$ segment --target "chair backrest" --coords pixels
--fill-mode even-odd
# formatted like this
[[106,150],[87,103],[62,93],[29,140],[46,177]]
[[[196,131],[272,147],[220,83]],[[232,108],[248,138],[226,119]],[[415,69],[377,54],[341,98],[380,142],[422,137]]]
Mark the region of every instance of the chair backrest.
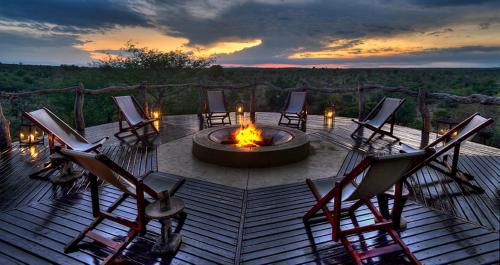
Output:
[[393,98],[384,98],[382,104],[379,109],[376,113],[375,116],[369,119],[368,123],[373,126],[378,128],[379,127],[383,126],[386,121],[394,114],[403,102],[404,101],[403,99]]
[[126,178],[117,172],[112,167],[116,168],[120,166],[118,166],[103,154],[96,154],[77,151],[66,149],[60,149],[59,152],[66,156],[86,170],[97,177],[103,180],[119,189],[123,192],[133,195],[135,195],[136,188],[134,184]]
[[342,200],[349,200],[368,199],[376,195],[381,194],[386,191],[405,176],[413,167],[415,165],[425,159],[426,151],[416,151],[418,152],[390,155],[372,158],[371,164],[356,178],[357,182],[357,187],[351,183],[342,188]]
[[288,113],[299,113],[303,111],[306,103],[307,96],[307,92],[303,91],[292,91],[290,94],[287,106],[286,105],[285,112]]
[[87,140],[62,120],[49,110],[47,108],[43,108],[30,112],[24,112],[23,115],[31,121],[35,125],[43,130],[48,134],[52,134],[64,144],[70,148],[75,149],[81,144],[90,144]]
[[[438,148],[438,152],[442,154],[445,153],[449,153],[453,151],[452,147],[457,143],[460,143],[472,139],[479,131],[493,122],[492,119],[485,118],[479,114],[475,114],[470,120],[470,121],[465,124],[455,126],[452,130],[458,129],[458,134],[451,139],[450,141],[446,142],[444,146]],[[438,140],[444,140],[443,138]]]
[[132,96],[114,96],[113,99],[120,111],[125,117],[128,123],[132,124],[130,125],[135,125],[147,119],[147,115],[144,112],[140,106],[138,106],[136,102]]
[[219,90],[211,90],[207,91],[207,97],[208,111],[212,113],[222,113],[227,112],[227,110],[225,104],[224,95],[223,91]]

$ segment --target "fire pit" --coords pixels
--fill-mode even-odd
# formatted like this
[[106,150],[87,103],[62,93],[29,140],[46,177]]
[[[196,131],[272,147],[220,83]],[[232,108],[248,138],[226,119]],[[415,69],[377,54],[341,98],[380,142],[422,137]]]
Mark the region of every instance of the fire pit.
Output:
[[307,157],[309,153],[309,140],[307,136],[304,132],[290,128],[274,126],[259,126],[256,128],[251,124],[244,127],[236,126],[213,128],[206,129],[199,132],[193,137],[193,147],[192,151],[195,157],[203,161],[220,165],[234,167],[269,167],[282,165],[299,161]]

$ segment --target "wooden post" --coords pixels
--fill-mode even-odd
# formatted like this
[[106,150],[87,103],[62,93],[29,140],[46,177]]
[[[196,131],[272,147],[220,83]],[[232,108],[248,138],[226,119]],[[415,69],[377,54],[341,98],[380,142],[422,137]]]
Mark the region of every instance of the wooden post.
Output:
[[142,91],[144,100],[143,107],[144,111],[148,116],[149,114],[149,106],[147,98],[148,90],[148,82],[146,81],[145,80],[142,84]]
[[203,114],[205,111],[206,106],[205,103],[205,97],[204,88],[200,85],[197,87],[199,88],[199,92],[200,104],[198,114],[197,113],[199,124],[199,130],[203,130],[204,128],[205,123],[204,119]]
[[85,130],[85,126],[83,110],[84,100],[84,85],[80,82],[77,88],[75,88],[75,99],[74,110],[75,126],[77,131],[82,132]]
[[12,145],[12,141],[10,133],[10,123],[5,117],[3,113],[3,109],[0,101],[0,149],[2,150],[6,148],[10,148]]
[[421,141],[420,147],[422,148],[426,146],[429,142],[429,136],[432,128],[431,123],[431,115],[427,106],[426,99],[426,94],[427,94],[426,90],[421,88],[418,93],[418,108],[421,115],[422,120]]
[[256,84],[254,84],[251,89],[250,102],[250,119],[252,123],[255,123],[256,119],[255,110],[255,96]]
[[362,86],[359,85],[359,82],[357,87],[358,95],[358,120],[361,121],[364,119],[365,101],[363,90]]

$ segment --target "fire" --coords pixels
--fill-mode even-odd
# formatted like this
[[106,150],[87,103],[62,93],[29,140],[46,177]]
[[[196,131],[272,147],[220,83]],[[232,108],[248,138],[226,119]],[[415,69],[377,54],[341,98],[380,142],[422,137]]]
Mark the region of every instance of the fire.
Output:
[[263,141],[262,134],[262,130],[259,129],[254,126],[254,124],[250,123],[246,126],[242,125],[233,135],[237,147],[253,147],[260,146],[260,143],[264,142]]

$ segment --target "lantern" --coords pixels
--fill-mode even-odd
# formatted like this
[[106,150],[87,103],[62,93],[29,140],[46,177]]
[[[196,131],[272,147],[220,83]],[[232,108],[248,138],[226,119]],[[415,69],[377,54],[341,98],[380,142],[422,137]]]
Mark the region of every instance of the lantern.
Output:
[[151,107],[150,110],[149,116],[153,119],[157,120],[161,120],[162,116],[161,109],[161,107]]
[[34,125],[29,121],[22,118],[21,123],[19,130],[19,141],[20,145],[28,145],[43,144],[44,140],[44,131]]
[[236,122],[240,124],[243,124],[244,122],[244,112],[245,114],[244,103],[242,101],[238,101],[235,105],[235,110]]
[[[437,120],[437,123],[436,138],[438,138],[443,135],[444,135],[454,127],[458,124],[458,123],[448,118],[448,119]],[[459,133],[456,131],[450,136],[453,137],[455,136]]]
[[335,118],[336,113],[334,104],[329,103],[325,108],[324,111],[324,124],[328,127],[333,129]]
[[235,112],[238,117],[238,115],[240,116],[244,116],[244,106],[243,102],[239,101],[238,101],[235,106]]
[[154,119],[153,125],[158,131],[160,128],[160,122],[162,118],[162,116],[161,107],[151,107],[149,110],[149,117],[153,119]]

